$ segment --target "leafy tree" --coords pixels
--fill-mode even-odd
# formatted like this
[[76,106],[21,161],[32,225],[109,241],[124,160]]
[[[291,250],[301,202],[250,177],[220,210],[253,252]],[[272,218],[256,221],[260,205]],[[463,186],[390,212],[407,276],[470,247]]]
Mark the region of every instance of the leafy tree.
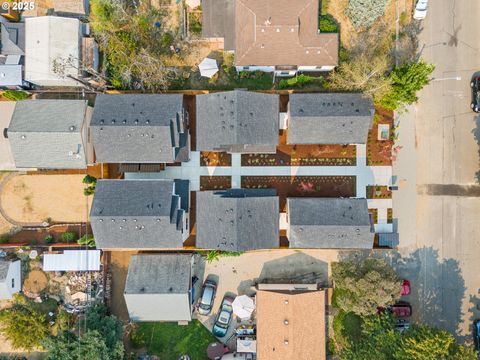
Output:
[[86,359],[99,360],[122,360],[124,355],[123,345],[120,343],[113,348],[108,348],[102,335],[97,331],[88,331],[78,339],[72,332],[64,332],[58,337],[48,339],[45,343],[45,348],[49,351],[46,360],[56,360],[60,359],[65,360],[82,360]]
[[77,235],[73,232],[66,232],[61,234],[61,237],[63,241],[68,242],[75,241],[77,237]]
[[416,93],[429,83],[429,78],[436,66],[432,64],[428,64],[422,60],[418,62],[411,62],[394,69],[390,76],[391,88],[380,100],[379,104],[388,109],[394,110],[402,106],[414,103],[418,100]]
[[376,20],[380,17],[384,15],[386,6],[389,0],[349,0],[347,8],[345,13],[348,17],[356,29],[367,28],[374,24]]
[[102,336],[105,341],[106,346],[110,349],[114,349],[123,338],[123,323],[116,317],[112,315],[107,317],[107,308],[102,305],[97,305],[90,308],[87,313],[87,317],[86,321],[87,325],[87,329],[91,331],[98,331]]
[[12,308],[2,310],[0,313],[0,327],[5,336],[11,341],[12,345],[15,349],[23,349],[30,351],[37,347],[41,346],[43,340],[48,336],[49,332],[48,323],[45,315],[35,310],[32,304],[19,296],[16,296],[16,301]]
[[356,341],[352,341],[346,348],[341,351],[340,357],[343,360],[379,359],[384,360],[448,360],[454,359],[459,360],[471,360],[478,359],[473,348],[457,344],[452,334],[445,331],[433,328],[423,325],[413,325],[412,328],[401,333],[395,329],[395,319],[390,315],[385,314],[378,316],[376,315],[363,317],[361,338]]
[[377,307],[384,307],[393,304],[396,299],[400,296],[401,283],[392,267],[383,260],[371,258],[359,262],[355,261],[345,261],[332,264],[332,276],[335,283],[335,304],[342,310],[346,312],[352,312],[359,315],[371,315],[377,313]]
[[87,174],[83,179],[82,181],[83,183],[89,185],[98,183],[97,182],[97,178],[89,175]]

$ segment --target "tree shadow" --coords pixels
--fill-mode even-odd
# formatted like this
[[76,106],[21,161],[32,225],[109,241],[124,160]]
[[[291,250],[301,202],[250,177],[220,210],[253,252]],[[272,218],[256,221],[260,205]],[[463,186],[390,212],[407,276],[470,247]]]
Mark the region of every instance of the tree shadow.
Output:
[[[476,127],[473,129],[472,130],[473,135],[479,147],[478,152],[480,157],[480,115],[476,115],[478,116],[475,116],[475,121]],[[475,176],[477,183],[480,183],[480,170],[476,172]],[[472,76],[478,75],[478,73],[476,73]]]
[[398,251],[357,252],[341,254],[340,260],[360,260],[369,256],[385,259],[396,271],[400,278],[409,280],[411,285],[411,292],[409,296],[405,296],[401,299],[407,301],[412,305],[412,321],[451,331],[459,340],[467,340],[467,336],[461,334],[458,327],[462,320],[463,313],[461,308],[466,288],[461,272],[458,261],[453,259],[440,259],[438,250],[428,247],[423,247],[403,257]]

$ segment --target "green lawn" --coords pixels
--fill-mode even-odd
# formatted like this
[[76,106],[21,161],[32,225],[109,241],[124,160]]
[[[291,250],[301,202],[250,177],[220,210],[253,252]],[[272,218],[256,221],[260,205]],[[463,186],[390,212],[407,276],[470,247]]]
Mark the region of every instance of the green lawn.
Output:
[[341,348],[346,346],[351,343],[358,342],[361,337],[361,333],[362,319],[357,315],[351,312],[347,313],[340,311],[334,317],[333,322],[333,326],[335,341],[337,345]]
[[177,360],[181,355],[188,354],[192,360],[200,360],[207,359],[206,350],[209,344],[217,341],[215,337],[197,320],[193,320],[186,326],[180,326],[174,323],[140,323],[137,332],[143,340],[148,353],[159,356],[163,360]]

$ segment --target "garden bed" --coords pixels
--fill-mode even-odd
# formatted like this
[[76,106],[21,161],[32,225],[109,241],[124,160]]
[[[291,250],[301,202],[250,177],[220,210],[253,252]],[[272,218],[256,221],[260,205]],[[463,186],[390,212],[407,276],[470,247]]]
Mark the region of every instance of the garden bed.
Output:
[[387,223],[393,223],[393,210],[392,208],[388,208],[387,211]]
[[377,224],[378,222],[378,209],[374,208],[370,209],[368,209],[369,212],[372,216],[372,220],[374,224]]
[[231,188],[231,176],[200,176],[200,189],[201,191],[212,190],[223,190]]
[[366,189],[366,193],[367,199],[391,199],[392,197],[392,193],[388,188],[387,186],[367,186]]
[[356,166],[356,145],[279,145],[275,154],[246,154],[242,155],[242,166]]
[[223,152],[203,152],[203,150],[200,154],[200,165],[203,166],[231,166],[231,154]]
[[241,188],[275,188],[280,199],[280,208],[284,210],[287,197],[356,197],[356,176],[241,176]]
[[[392,151],[395,135],[393,116],[394,116],[393,112],[388,110],[382,109],[377,107],[375,112],[373,125],[368,134],[367,151],[367,165],[392,166]],[[390,135],[388,140],[378,140],[378,124],[384,124],[389,125],[390,131]]]

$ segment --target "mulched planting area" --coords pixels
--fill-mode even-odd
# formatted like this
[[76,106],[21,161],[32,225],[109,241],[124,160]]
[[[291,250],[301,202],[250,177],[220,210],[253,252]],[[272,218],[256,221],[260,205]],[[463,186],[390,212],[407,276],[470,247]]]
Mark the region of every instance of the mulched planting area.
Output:
[[[392,149],[394,142],[394,115],[392,111],[387,110],[377,107],[376,110],[372,127],[369,132],[368,136],[367,151],[367,165],[387,166],[392,165]],[[390,136],[389,140],[378,140],[378,124],[388,124],[390,127]]]
[[367,186],[366,189],[367,198],[370,199],[391,199],[392,197],[392,193],[388,188],[387,186]]
[[200,189],[201,191],[212,190],[222,190],[231,188],[231,176],[200,176]]
[[278,145],[276,154],[246,154],[242,155],[242,166],[356,166],[356,145]]
[[280,208],[285,211],[286,197],[356,197],[356,176],[241,176],[241,188],[275,188],[280,199]]
[[203,150],[200,154],[200,165],[203,166],[231,166],[231,154],[223,152],[203,152]]

